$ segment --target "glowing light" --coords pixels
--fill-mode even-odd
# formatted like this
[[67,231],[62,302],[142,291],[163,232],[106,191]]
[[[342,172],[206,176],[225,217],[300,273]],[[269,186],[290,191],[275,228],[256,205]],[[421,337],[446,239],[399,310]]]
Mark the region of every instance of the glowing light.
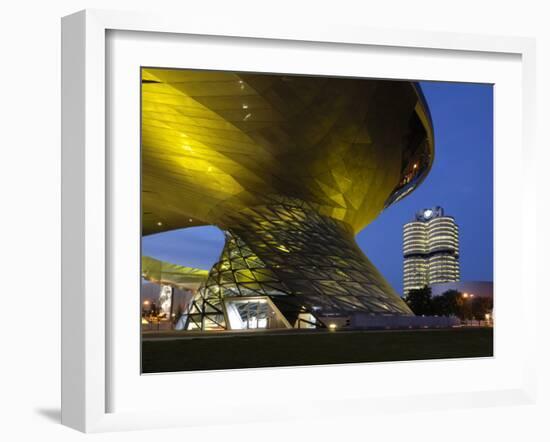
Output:
[[329,329],[332,331],[336,329],[337,327],[338,326],[334,323],[330,323],[332,324],[329,324]]
[[159,226],[159,227],[163,225],[163,223],[159,221],[158,223],[157,221],[157,226]]
[[252,115],[253,114],[249,113],[243,118],[243,121],[247,121]]
[[416,163],[413,165],[413,169],[417,169],[418,165]]
[[242,108],[244,109],[248,109],[248,105],[246,104],[242,104]]

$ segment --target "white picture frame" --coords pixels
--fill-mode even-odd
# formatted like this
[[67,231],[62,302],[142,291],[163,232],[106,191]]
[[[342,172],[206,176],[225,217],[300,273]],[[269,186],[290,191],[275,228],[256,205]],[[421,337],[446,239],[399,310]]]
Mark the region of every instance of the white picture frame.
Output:
[[[111,195],[111,159],[108,147],[112,134],[107,133],[109,81],[114,78],[106,75],[109,59],[108,33],[154,33],[155,38],[166,36],[209,36],[228,41],[243,39],[289,45],[333,45],[335,50],[368,47],[383,53],[397,48],[402,52],[426,49],[434,58],[451,54],[469,54],[480,61],[492,54],[515,57],[521,72],[519,102],[521,119],[517,129],[517,155],[522,165],[523,186],[515,191],[520,201],[519,221],[511,226],[517,231],[517,240],[510,245],[519,256],[520,274],[512,286],[521,293],[522,306],[535,304],[536,285],[534,260],[536,255],[535,221],[536,197],[534,175],[528,173],[535,161],[534,119],[535,99],[535,40],[525,38],[351,28],[323,23],[294,28],[260,23],[217,22],[199,18],[184,25],[175,17],[93,10],[87,10],[62,18],[62,376],[62,423],[84,432],[194,425],[207,425],[211,417],[199,409],[194,411],[157,408],[153,410],[114,408],[109,398],[120,375],[113,375],[114,354],[111,340],[116,335],[110,295],[110,267],[117,258],[109,249],[118,231],[112,218],[115,196]],[[259,407],[240,417],[227,416],[225,422],[239,422],[343,414],[363,414],[375,411],[395,412],[413,407],[426,409],[468,407],[474,399],[481,406],[509,403],[533,403],[536,393],[535,322],[530,321],[518,332],[525,344],[510,383],[496,383],[486,390],[478,385],[451,392],[433,390],[421,395],[412,392],[369,395],[359,390],[355,396],[333,394],[323,398],[315,396],[310,399],[311,406]],[[254,376],[258,379],[276,373],[287,382],[298,383],[314,372],[303,369],[278,369],[228,371],[212,375],[198,372],[195,376],[207,376],[220,386],[229,379]],[[315,373],[326,376],[360,377],[365,364],[364,365],[320,367]],[[503,303],[497,314],[497,330],[506,330],[508,313]],[[499,139],[498,129],[495,133],[495,151],[500,150]],[[323,406],[338,399],[337,410]],[[499,118],[499,103],[495,102],[495,119]],[[495,241],[495,261],[499,252],[499,242]],[[455,361],[453,369],[461,370],[461,361]],[[497,207],[506,198],[494,201]],[[217,422],[225,421],[221,413]],[[497,167],[496,190],[499,184]]]

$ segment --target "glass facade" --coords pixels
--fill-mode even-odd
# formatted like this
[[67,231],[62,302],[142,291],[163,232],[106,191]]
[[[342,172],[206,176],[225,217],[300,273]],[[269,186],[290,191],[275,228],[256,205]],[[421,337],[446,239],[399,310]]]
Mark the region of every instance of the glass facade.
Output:
[[234,227],[226,232],[226,244],[219,260],[213,267],[206,281],[197,293],[189,317],[189,328],[207,330],[232,328],[232,324],[227,324],[227,298],[268,296],[277,308],[292,326],[302,328],[307,324],[314,326],[325,326],[320,317],[335,314],[341,315],[359,311],[380,314],[407,315],[411,313],[407,305],[395,292],[355,243],[353,232],[345,224],[331,218],[320,215],[306,204],[293,199],[277,198],[268,206],[250,208],[246,213],[234,216]]

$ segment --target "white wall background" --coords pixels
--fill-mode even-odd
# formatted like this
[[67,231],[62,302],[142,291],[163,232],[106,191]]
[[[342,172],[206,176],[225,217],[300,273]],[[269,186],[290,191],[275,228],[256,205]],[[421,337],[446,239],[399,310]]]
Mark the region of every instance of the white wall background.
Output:
[[[0,10],[0,236],[0,268],[3,306],[0,310],[0,436],[4,440],[81,440],[86,436],[59,425],[60,309],[60,17],[84,8],[169,11],[181,15],[182,22],[193,20],[194,14],[245,17],[251,20],[272,20],[284,27],[289,21],[307,24],[312,21],[347,23],[375,27],[517,35],[537,37],[539,97],[538,130],[543,158],[538,163],[539,190],[545,194],[549,146],[544,133],[550,123],[550,114],[544,102],[550,100],[548,81],[550,77],[550,13],[544,10],[545,2],[532,0],[510,2],[498,1],[464,0],[452,2],[421,0],[352,1],[342,0],[328,2],[299,0],[270,2],[233,0],[229,1],[105,0],[60,0],[47,2],[21,0],[2,3]],[[159,438],[208,441],[220,436],[228,440],[252,440],[257,437],[268,440],[313,438],[319,440],[447,440],[483,439],[498,440],[550,440],[550,430],[546,423],[549,415],[550,393],[549,382],[542,377],[540,405],[444,411],[434,413],[418,412],[396,415],[380,415],[363,419],[351,418],[319,422],[287,422],[201,429],[149,431],[88,436],[98,440],[149,440]],[[539,215],[539,275],[548,272],[543,250],[550,250],[546,231],[548,209],[542,206]],[[548,377],[550,370],[548,341],[540,336],[540,373]],[[548,311],[548,286],[540,283],[539,325],[544,322],[542,311]],[[20,311],[10,311],[15,300],[21,305]],[[548,338],[548,331],[540,325],[541,332]]]

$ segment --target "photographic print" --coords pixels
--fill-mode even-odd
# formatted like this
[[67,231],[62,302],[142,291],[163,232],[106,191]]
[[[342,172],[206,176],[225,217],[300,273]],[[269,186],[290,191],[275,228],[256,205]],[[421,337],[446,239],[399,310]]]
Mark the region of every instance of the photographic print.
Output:
[[437,82],[145,67],[141,69],[141,294],[136,298],[141,330],[142,373],[479,357],[493,356],[493,85],[485,84]]

